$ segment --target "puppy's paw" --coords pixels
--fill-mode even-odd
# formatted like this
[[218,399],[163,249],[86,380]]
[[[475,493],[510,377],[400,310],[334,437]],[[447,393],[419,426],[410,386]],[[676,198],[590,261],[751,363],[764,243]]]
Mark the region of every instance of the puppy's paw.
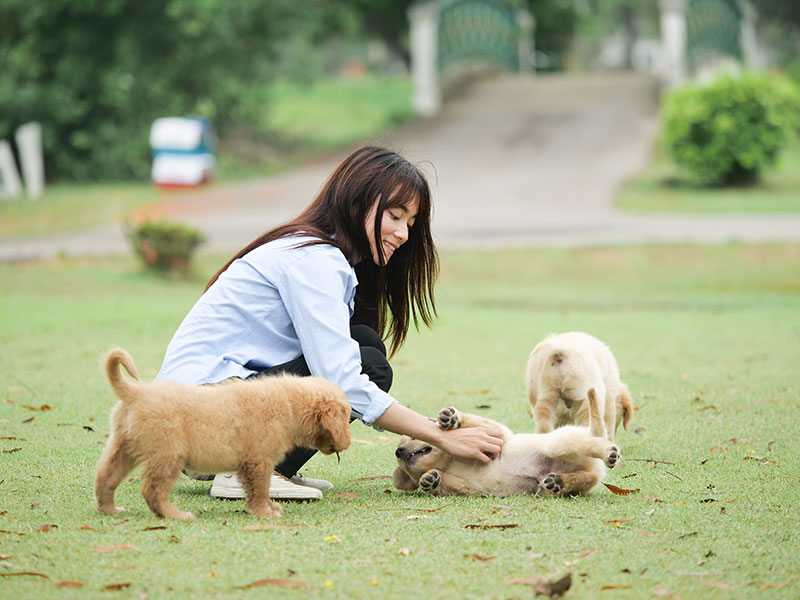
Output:
[[613,468],[617,463],[621,457],[618,447],[612,444],[607,450],[607,454],[604,460],[605,463],[608,468]]
[[441,410],[438,416],[438,424],[441,429],[450,430],[460,428],[462,424],[462,418],[460,413],[453,407],[448,407]]
[[540,486],[539,495],[549,497],[557,497],[560,495],[563,488],[563,481],[560,475],[553,473],[551,473],[545,477]]
[[251,508],[251,513],[257,518],[282,518],[282,507],[277,503],[269,501],[263,505]]
[[438,470],[432,469],[423,474],[419,481],[419,485],[422,490],[427,493],[433,493],[439,486],[441,482],[441,474]]
[[171,517],[180,520],[192,520],[196,519],[196,517],[193,513],[189,512],[179,511],[173,516]]
[[98,511],[105,514],[115,514],[124,512],[126,510],[122,507],[119,507],[112,505],[110,506],[98,506]]

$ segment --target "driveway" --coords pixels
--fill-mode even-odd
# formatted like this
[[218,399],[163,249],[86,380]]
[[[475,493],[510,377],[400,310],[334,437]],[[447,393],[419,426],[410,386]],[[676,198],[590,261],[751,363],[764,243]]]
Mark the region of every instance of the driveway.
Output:
[[[619,186],[647,165],[657,129],[658,82],[639,75],[614,74],[608,75],[522,77],[507,75],[469,85],[448,101],[440,115],[418,121],[372,141],[393,147],[421,166],[429,176],[434,193],[434,236],[441,249],[497,248],[513,246],[578,246],[657,242],[800,241],[800,215],[671,216],[626,214],[616,210],[612,203]],[[310,202],[329,173],[351,148],[279,175],[235,184],[219,185],[176,193],[161,208],[165,216],[195,226],[208,237],[207,249],[233,252],[267,229],[295,216]],[[66,255],[101,255],[131,251],[118,225],[74,233],[21,240],[0,240],[0,260],[21,260]]]

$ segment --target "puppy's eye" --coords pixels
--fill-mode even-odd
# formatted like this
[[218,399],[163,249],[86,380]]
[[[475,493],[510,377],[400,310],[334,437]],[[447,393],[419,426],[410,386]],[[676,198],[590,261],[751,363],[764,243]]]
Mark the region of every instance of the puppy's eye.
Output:
[[432,450],[432,446],[426,446],[412,453],[414,455],[425,455],[431,452]]

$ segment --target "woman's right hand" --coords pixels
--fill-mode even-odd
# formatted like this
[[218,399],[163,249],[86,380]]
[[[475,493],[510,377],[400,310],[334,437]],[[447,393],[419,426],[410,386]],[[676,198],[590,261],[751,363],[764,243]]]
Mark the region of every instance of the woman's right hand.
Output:
[[444,451],[452,455],[462,458],[473,458],[487,464],[500,455],[503,444],[502,432],[498,430],[484,427],[469,427],[443,431],[437,446]]

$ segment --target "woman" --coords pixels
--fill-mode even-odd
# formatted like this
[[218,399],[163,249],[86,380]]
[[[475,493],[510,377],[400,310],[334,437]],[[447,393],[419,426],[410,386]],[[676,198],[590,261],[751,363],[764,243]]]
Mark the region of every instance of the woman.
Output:
[[[382,337],[389,339],[391,357],[403,344],[410,322],[430,324],[435,311],[433,292],[439,262],[430,232],[431,192],[423,174],[400,155],[381,147],[365,146],[352,153],[335,169],[311,205],[294,220],[270,230],[237,253],[212,279],[173,337],[158,378],[196,385],[283,372],[324,377],[339,385],[350,400],[353,417],[378,428],[424,440],[449,453],[486,462],[499,454],[502,443],[500,432],[482,428],[442,431],[429,419],[399,404],[388,392],[393,378]],[[317,499],[330,484],[321,480],[307,480],[296,472],[313,454],[312,450],[296,447],[278,467],[270,486],[271,497]],[[211,495],[242,498],[242,491],[232,474],[216,475]]]

